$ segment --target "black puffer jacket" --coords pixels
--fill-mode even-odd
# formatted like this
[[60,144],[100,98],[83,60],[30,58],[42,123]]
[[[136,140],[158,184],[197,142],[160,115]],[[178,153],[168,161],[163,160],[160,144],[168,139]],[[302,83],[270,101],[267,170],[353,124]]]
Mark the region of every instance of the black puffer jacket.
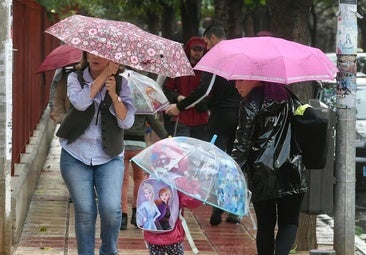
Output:
[[232,155],[241,167],[248,179],[248,186],[252,194],[252,201],[267,200],[293,194],[306,192],[307,188],[305,176],[305,168],[302,163],[301,155],[298,153],[298,149],[291,139],[292,135],[290,120],[294,103],[283,85],[266,83],[264,86],[254,88],[248,96],[241,103],[239,113],[239,125]]

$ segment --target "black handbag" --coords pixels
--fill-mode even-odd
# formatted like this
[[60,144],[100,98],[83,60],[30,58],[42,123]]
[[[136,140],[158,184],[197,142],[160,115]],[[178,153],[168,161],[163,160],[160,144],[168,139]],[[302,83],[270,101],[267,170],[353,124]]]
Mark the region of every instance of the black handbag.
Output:
[[303,104],[292,91],[288,90],[295,103],[295,110],[291,119],[291,121],[293,136],[298,147],[301,151],[303,163],[307,169],[324,169],[327,161],[327,156],[328,144],[327,139],[328,119],[321,117],[317,109],[314,108],[308,104]]

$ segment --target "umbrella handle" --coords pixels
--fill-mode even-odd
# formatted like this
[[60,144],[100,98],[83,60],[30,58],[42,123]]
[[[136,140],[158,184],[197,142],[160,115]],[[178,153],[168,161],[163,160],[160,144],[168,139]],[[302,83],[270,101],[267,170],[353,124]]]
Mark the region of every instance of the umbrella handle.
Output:
[[211,79],[210,83],[205,93],[201,97],[191,104],[184,109],[188,109],[192,107],[193,107],[201,101],[207,96],[208,96],[211,91],[212,88],[216,78],[216,74],[213,74],[212,78]]
[[248,212],[250,219],[252,223],[253,229],[256,230],[257,230],[257,226],[255,222],[251,213],[249,205],[251,200],[252,193],[249,190],[247,196],[247,201],[246,208]]
[[197,248],[191,235],[187,224],[186,221],[181,212],[181,209],[179,212],[179,219],[181,220],[183,228],[185,232],[187,239],[194,254],[198,254],[199,252],[199,250]]
[[176,115],[176,120],[174,126],[174,130],[173,137],[175,137],[177,132],[178,122],[179,118],[179,114],[177,117]]

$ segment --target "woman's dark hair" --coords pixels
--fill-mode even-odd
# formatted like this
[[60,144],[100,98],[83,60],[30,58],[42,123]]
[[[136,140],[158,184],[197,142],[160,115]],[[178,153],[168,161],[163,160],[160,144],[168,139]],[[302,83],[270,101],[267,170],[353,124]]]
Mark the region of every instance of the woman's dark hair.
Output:
[[85,51],[83,51],[81,60],[79,62],[76,66],[75,64],[75,69],[78,70],[84,70],[89,64],[87,60],[87,52]]

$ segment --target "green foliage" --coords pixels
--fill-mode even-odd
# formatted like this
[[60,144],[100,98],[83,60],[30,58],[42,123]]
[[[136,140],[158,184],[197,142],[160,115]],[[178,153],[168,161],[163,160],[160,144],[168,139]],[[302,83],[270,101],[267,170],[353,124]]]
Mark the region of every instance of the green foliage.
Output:
[[75,13],[75,9],[77,9],[79,5],[79,0],[36,0],[39,4],[46,8],[47,11],[51,13],[59,15],[61,19],[62,18],[68,16],[69,16]]
[[[146,23],[147,19],[148,13],[153,13],[159,15],[160,17],[163,10],[163,6],[169,5],[174,7],[175,9],[179,10],[180,4],[184,4],[184,0],[107,0],[109,1],[101,0],[35,0],[40,4],[46,8],[49,12],[57,14],[62,18],[75,14],[77,9],[79,13],[96,17],[117,20],[125,20],[136,24],[141,23]],[[214,0],[202,0],[202,17],[213,16],[214,12],[214,6],[213,4]],[[176,15],[180,15],[178,11]],[[180,16],[176,18],[180,20]]]
[[48,11],[52,12],[56,12],[56,13],[63,9],[70,4],[70,1],[66,0],[65,1],[61,0],[36,0],[39,4],[45,7]]
[[214,8],[213,1],[211,0],[202,0],[201,13],[202,17],[210,17],[214,16],[215,9]]
[[364,231],[362,227],[356,226],[355,229],[355,235],[360,236],[364,233]]
[[[162,16],[163,6],[167,5],[174,6],[175,9],[179,10],[181,4],[184,4],[184,0],[107,0],[109,1],[101,0],[35,0],[40,4],[46,8],[50,12],[58,15],[61,19],[76,13],[76,10],[84,15],[115,20],[124,20],[142,26],[143,24],[148,22],[149,13],[153,13]],[[201,13],[202,17],[210,17],[214,16],[214,0],[202,0]],[[259,4],[265,4],[266,0],[244,0],[247,5],[254,7]],[[177,20],[180,20],[180,15],[177,11]]]
[[266,0],[244,0],[244,6],[245,6],[249,9],[251,9],[259,5],[266,5]]
[[75,14],[79,9],[78,13],[81,13],[85,15],[89,15],[95,17],[110,19],[121,20],[127,12],[128,8],[128,1],[122,0],[107,0],[109,1],[101,0],[35,0],[40,4],[46,8],[49,12],[57,14],[62,18]]
[[80,6],[85,9],[88,14],[95,17],[103,18],[113,20],[123,20],[123,12],[125,9],[126,1],[118,0],[110,0],[106,1],[100,0],[88,1],[84,0],[80,1],[80,3],[81,1]]

